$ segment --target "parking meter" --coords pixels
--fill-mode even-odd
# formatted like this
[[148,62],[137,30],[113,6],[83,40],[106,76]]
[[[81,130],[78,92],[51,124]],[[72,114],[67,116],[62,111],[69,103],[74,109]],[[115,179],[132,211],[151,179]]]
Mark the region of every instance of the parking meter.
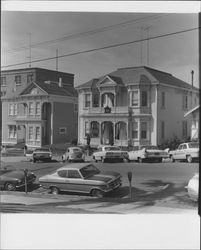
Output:
[[132,179],[132,172],[128,172],[129,188],[130,198],[131,200],[132,198],[132,187],[131,183]]
[[25,191],[27,194],[27,180],[28,170],[26,169],[24,169],[24,173],[25,181]]

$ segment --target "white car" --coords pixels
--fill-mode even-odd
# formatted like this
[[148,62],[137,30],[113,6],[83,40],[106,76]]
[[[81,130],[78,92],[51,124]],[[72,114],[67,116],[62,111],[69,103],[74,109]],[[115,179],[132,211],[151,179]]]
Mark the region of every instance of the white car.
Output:
[[199,183],[199,174],[197,173],[195,173],[193,177],[189,180],[188,185],[184,188],[186,188],[189,196],[193,201],[198,201],[198,197]]
[[94,152],[93,154],[93,158],[96,162],[99,161],[103,162],[108,161],[114,160],[117,161],[123,161],[128,159],[128,155],[127,151],[124,151],[120,149],[121,148],[117,146],[103,145],[98,147],[98,151]]
[[186,142],[188,143],[183,143],[179,145],[177,149],[172,151],[169,151],[169,157],[173,163],[176,160],[185,160],[190,163],[194,161],[192,160],[198,160],[199,158],[199,143],[197,142]]
[[68,162],[75,161],[85,161],[85,155],[81,148],[77,147],[69,147],[66,151],[62,156],[62,160],[63,162],[68,161]]
[[128,153],[129,157],[129,161],[139,161],[137,162],[142,163],[144,161],[154,160],[155,161],[162,162],[163,157],[164,158],[168,158],[168,154],[167,151],[158,149],[158,147],[156,146],[141,146],[139,150],[129,151]]

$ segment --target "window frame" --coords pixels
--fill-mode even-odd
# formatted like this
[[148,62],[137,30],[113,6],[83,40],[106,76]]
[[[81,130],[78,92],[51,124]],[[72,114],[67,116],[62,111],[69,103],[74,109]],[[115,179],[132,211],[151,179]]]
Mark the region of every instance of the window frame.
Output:
[[1,86],[3,87],[7,86],[6,77],[7,76],[1,76]]
[[[35,139],[36,141],[40,141],[41,139],[41,130],[40,126],[36,126],[35,129]],[[39,129],[39,133],[37,133],[37,129]],[[39,135],[39,138],[36,137]]]
[[[132,90],[131,93],[131,107],[139,107],[139,100],[140,102],[139,98],[140,100],[139,95],[139,90]],[[137,102],[135,106],[134,103],[134,102],[136,99],[133,98],[134,92],[138,93],[137,94]]]
[[[29,141],[34,141],[34,127],[33,126],[29,126],[28,129],[28,137]],[[32,133],[29,132],[32,130]],[[30,136],[31,135],[33,136]]]
[[165,91],[161,92],[161,108],[164,109],[165,107],[165,92],[163,92]]
[[[146,90],[142,90],[141,93],[141,107],[148,107],[148,91]],[[146,99],[145,99],[144,98],[143,93],[146,93]],[[144,105],[143,101],[144,103],[144,99],[145,100],[146,100],[146,105]]]
[[[139,140],[139,121],[133,121],[132,124],[132,139],[135,140]],[[133,136],[135,131],[136,133],[137,131],[137,137],[135,137]],[[137,129],[134,129],[134,124],[137,124]]]
[[21,76],[22,75],[19,74],[15,75],[15,82],[16,86],[20,86],[22,82]]
[[[142,140],[146,140],[148,137],[148,122],[146,121],[141,121],[140,132],[140,137]],[[146,124],[146,129],[145,130],[142,128],[143,124]],[[146,137],[142,136],[143,132],[145,132]]]
[[[91,106],[91,94],[89,93],[85,93],[84,100],[84,108],[90,108]],[[87,97],[89,97],[89,100],[87,100]]]
[[[29,116],[30,115],[34,115],[34,106],[34,102],[29,102],[28,111]],[[33,103],[33,107],[31,107],[32,105]],[[32,111],[33,111],[33,112],[29,112]]]
[[[66,134],[67,130],[67,128],[65,127],[59,127],[59,134]],[[63,131],[62,132],[62,130],[63,130]]]
[[[27,74],[27,83],[29,83],[29,84],[33,82],[34,74],[32,73]],[[29,79],[29,78],[31,78]],[[31,80],[30,80],[31,79]]]
[[[17,137],[17,129],[16,125],[8,125],[8,138],[11,139],[16,139]],[[13,132],[13,136],[9,136],[12,134]],[[13,129],[11,129],[12,126]]]

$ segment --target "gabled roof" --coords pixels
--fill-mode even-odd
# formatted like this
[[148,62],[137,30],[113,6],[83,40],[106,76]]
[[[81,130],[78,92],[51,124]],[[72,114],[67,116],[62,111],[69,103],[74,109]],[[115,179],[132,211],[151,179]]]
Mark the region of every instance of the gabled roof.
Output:
[[24,95],[27,91],[27,90],[31,88],[31,86],[35,85],[35,86],[40,88],[43,92],[44,90],[44,95],[51,95],[68,96],[73,97],[77,95],[77,93],[75,89],[71,86],[68,86],[69,88],[60,87],[57,83],[51,83],[37,82],[33,82],[20,93],[20,95]]
[[[125,85],[136,83],[149,82],[150,84],[153,83],[161,83],[166,84],[171,86],[175,86],[181,88],[192,89],[191,85],[175,77],[169,73],[168,73],[151,68],[144,66],[139,66],[141,67],[136,67],[120,68],[108,74],[101,76],[99,79],[93,79],[77,87],[79,89],[85,88],[86,87],[90,88],[92,84],[95,80],[98,82],[100,82],[108,76],[109,77],[118,84]],[[193,88],[194,90],[198,90],[198,88],[194,87]]]
[[197,106],[188,111],[184,116],[185,117],[194,112],[200,108],[200,105],[197,105]]
[[79,89],[90,88],[95,84],[97,83],[99,79],[95,78],[93,79],[92,79],[89,81],[76,87],[76,89]]

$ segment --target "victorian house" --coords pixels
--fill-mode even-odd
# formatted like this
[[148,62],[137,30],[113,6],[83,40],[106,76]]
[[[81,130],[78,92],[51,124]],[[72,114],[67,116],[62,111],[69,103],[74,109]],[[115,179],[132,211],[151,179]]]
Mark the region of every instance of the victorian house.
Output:
[[168,73],[147,67],[138,67],[122,68],[96,79],[93,79],[77,87],[78,93],[79,110],[78,117],[78,141],[82,144],[86,144],[86,135],[90,133],[91,141],[91,145],[109,144],[123,146],[156,145],[160,145],[166,140],[176,136],[181,139],[189,138],[190,134],[190,128],[191,122],[189,117],[184,118],[184,113],[192,107],[198,104],[199,98],[199,90],[191,85],[179,79]]
[[[39,147],[45,145],[60,143],[65,143],[70,141],[77,136],[78,103],[77,92],[74,88],[74,77],[72,74],[36,68],[31,68],[27,69],[23,69],[4,72],[3,77],[5,78],[4,83],[6,82],[6,94],[1,97],[2,105],[2,145],[13,145],[24,142],[29,148]],[[16,76],[21,79],[16,83]],[[30,75],[32,75],[31,80]]]

